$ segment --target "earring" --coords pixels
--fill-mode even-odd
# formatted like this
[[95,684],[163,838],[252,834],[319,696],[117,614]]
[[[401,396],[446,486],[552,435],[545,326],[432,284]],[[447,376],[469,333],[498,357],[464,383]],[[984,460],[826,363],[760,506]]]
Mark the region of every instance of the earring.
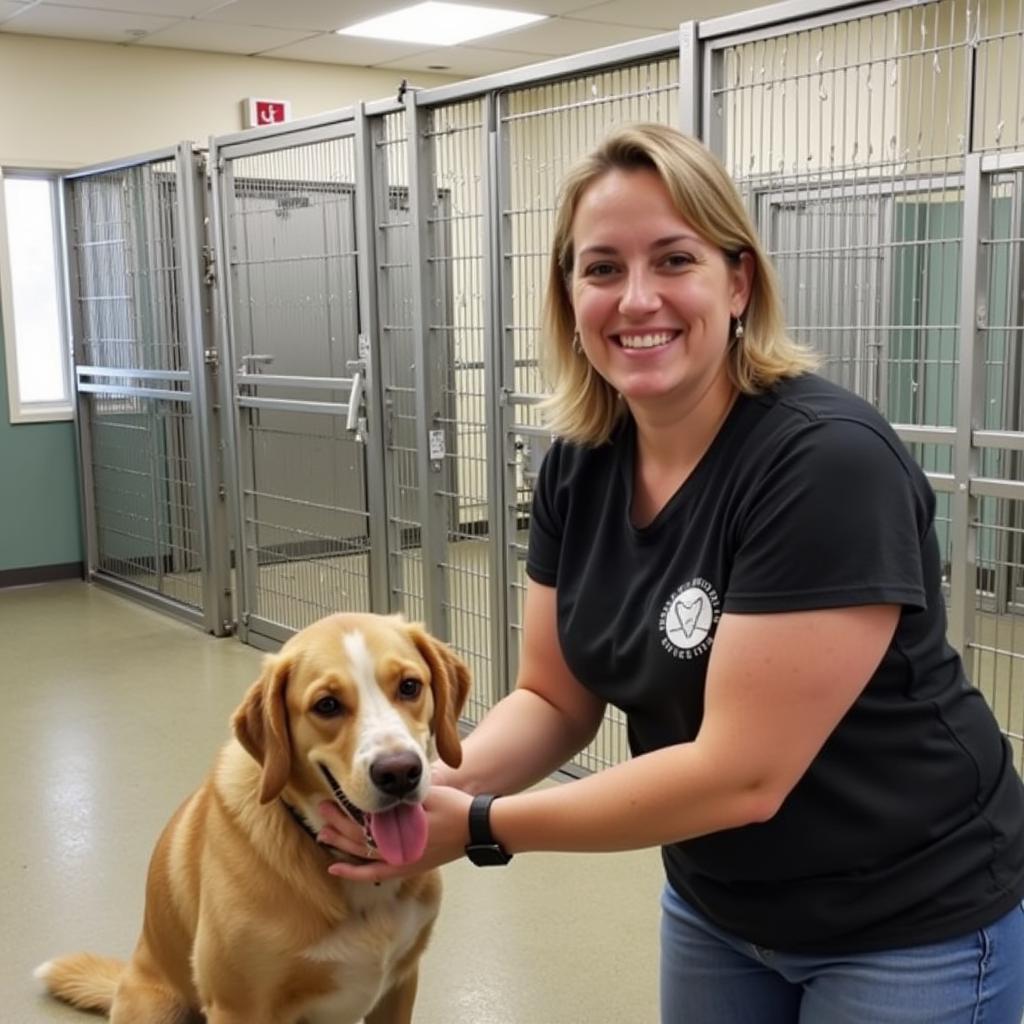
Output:
[[733,334],[734,338],[738,341],[743,339],[745,331],[744,325],[740,317],[736,317],[734,327]]
[[581,339],[579,331],[574,331],[571,345],[573,353],[578,356],[582,354],[582,348]]

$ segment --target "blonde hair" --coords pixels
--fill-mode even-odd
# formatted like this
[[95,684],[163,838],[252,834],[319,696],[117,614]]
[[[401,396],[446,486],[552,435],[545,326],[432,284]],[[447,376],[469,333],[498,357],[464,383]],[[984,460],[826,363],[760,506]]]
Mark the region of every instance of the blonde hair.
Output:
[[593,368],[587,358],[573,350],[575,323],[570,287],[574,264],[571,229],[582,194],[598,179],[613,170],[653,169],[661,178],[681,217],[732,263],[747,252],[754,263],[751,295],[743,317],[743,338],[734,340],[729,350],[728,371],[733,384],[741,391],[753,395],[773,386],[778,380],[802,374],[818,365],[814,354],[787,337],[776,275],[733,182],[719,161],[698,141],[660,124],[635,124],[612,131],[595,151],[574,166],[563,181],[556,215],[543,310],[543,333],[551,395],[541,406],[553,432],[577,444],[596,445],[606,442],[625,409],[615,390]]

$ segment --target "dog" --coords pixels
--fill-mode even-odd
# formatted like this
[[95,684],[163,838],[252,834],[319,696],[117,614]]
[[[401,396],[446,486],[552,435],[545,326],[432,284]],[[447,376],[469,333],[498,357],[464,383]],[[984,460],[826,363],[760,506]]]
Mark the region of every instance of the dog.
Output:
[[180,1024],[195,1019],[214,1024],[401,1024],[410,1024],[420,961],[440,906],[440,873],[431,870],[378,884],[348,882],[327,873],[332,859],[348,856],[316,842],[323,821],[317,806],[332,799],[363,826],[374,855],[392,863],[412,863],[424,852],[427,819],[421,805],[429,787],[430,762],[435,755],[454,767],[462,760],[457,723],[471,684],[467,666],[450,648],[400,616],[341,613],[322,619],[291,637],[277,655],[270,655],[232,718],[233,734],[204,783],[175,813],[159,838],[149,866],[142,933],[128,963],[82,952],[44,963],[35,973],[52,995],[79,1008],[107,1013],[114,1024]]

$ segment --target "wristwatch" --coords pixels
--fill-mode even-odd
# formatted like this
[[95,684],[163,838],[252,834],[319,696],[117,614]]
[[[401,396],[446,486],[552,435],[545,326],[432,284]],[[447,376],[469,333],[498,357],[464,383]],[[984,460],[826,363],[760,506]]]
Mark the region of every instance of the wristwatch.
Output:
[[508,864],[512,857],[497,841],[492,833],[490,825],[490,808],[497,796],[487,794],[474,796],[469,811],[469,843],[465,848],[466,857],[477,866],[502,866]]

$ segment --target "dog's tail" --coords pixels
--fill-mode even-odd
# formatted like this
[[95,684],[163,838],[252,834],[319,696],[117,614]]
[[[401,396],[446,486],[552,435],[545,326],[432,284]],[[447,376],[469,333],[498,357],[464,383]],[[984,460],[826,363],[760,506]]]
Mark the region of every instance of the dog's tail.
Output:
[[87,953],[76,953],[49,961],[37,967],[33,975],[41,981],[50,994],[80,1009],[109,1014],[119,979],[125,968],[125,963],[116,959]]

